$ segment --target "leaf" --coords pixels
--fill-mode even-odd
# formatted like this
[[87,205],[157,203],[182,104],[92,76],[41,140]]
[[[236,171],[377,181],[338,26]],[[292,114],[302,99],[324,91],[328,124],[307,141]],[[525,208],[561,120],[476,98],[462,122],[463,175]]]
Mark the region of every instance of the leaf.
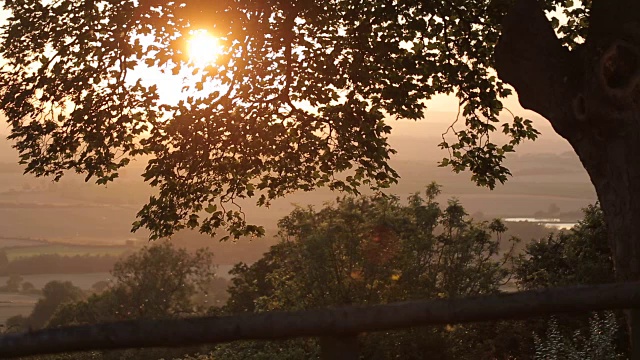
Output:
[[210,203],[205,210],[207,213],[212,214],[217,211],[217,205]]

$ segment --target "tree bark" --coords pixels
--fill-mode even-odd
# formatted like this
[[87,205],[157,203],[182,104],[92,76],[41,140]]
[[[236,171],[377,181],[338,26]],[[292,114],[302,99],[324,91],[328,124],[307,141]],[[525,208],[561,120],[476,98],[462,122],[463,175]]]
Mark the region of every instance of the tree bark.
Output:
[[[559,134],[569,141],[587,171],[594,186],[604,213],[618,281],[640,280],[640,0],[594,0],[590,15],[587,39],[580,47],[570,51],[561,45],[537,0],[519,0],[505,18],[503,24],[503,34],[496,48],[496,68],[501,79],[514,87],[523,107],[537,112],[545,117]],[[640,312],[632,311],[628,316],[635,356],[640,356]]]

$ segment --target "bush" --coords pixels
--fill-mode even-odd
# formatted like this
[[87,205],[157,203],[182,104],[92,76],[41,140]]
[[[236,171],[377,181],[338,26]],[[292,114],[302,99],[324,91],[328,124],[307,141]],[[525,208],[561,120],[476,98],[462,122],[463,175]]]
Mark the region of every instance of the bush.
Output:
[[[279,222],[281,241],[252,266],[241,264],[234,268],[229,302],[225,310],[229,313],[308,309],[342,305],[387,303],[412,299],[465,297],[473,295],[497,293],[510,274],[504,264],[510,260],[512,246],[503,246],[502,235],[506,229],[500,221],[472,222],[458,201],[452,199],[443,208],[435,200],[440,188],[432,183],[424,195],[416,194],[410,197],[407,206],[394,196],[344,197],[320,209],[298,208]],[[423,359],[426,354],[435,359],[463,359],[468,349],[458,353],[456,343],[483,337],[474,325],[460,325],[453,330],[442,327],[427,327],[361,335],[362,357],[379,359]],[[279,358],[277,354],[294,354],[291,358],[311,358],[318,353],[316,340],[307,338],[275,345],[258,342],[230,344],[219,347],[213,357],[225,359],[233,352],[237,358],[258,359]]]
[[618,325],[614,312],[605,312],[602,316],[596,313],[590,317],[588,331],[577,330],[571,338],[561,333],[557,319],[553,318],[549,321],[545,339],[541,339],[535,335],[536,343],[535,360],[621,360],[625,356],[617,352],[615,344],[617,340]]

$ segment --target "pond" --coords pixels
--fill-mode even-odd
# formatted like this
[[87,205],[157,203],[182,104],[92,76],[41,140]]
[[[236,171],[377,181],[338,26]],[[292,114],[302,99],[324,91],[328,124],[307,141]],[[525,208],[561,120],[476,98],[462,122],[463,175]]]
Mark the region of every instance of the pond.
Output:
[[568,230],[574,227],[578,222],[562,222],[561,219],[555,218],[545,218],[523,217],[516,217],[514,218],[504,218],[503,221],[508,222],[529,222],[538,224],[543,226],[547,228],[561,230]]

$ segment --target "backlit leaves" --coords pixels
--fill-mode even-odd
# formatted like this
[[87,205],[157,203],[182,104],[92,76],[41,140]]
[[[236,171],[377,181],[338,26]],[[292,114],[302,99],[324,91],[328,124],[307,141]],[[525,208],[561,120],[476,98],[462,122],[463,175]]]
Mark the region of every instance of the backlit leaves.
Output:
[[[509,171],[500,165],[505,154],[521,141],[537,134],[527,122],[515,122],[504,131],[513,140],[501,146],[489,141],[489,134],[497,128],[502,98],[510,93],[493,74],[493,48],[500,34],[500,21],[511,1],[466,0],[444,1],[385,1],[335,0],[329,1],[231,0],[215,1],[193,0],[6,0],[4,7],[11,15],[0,31],[0,55],[4,60],[0,80],[0,107],[7,117],[26,172],[59,178],[70,169],[102,184],[113,180],[131,158],[143,154],[151,156],[143,178],[159,190],[141,210],[134,228],[150,228],[152,238],[169,236],[182,228],[193,228],[209,234],[223,227],[234,237],[262,234],[263,229],[249,225],[234,200],[254,196],[260,206],[296,190],[310,191],[321,186],[356,194],[361,186],[384,188],[396,182],[398,175],[387,163],[393,151],[387,142],[390,118],[422,119],[426,100],[439,93],[454,93],[460,99],[465,130],[457,132],[456,144],[442,144],[452,150],[451,157],[442,163],[458,171],[470,169],[476,183],[491,187],[506,180]],[[225,50],[211,66],[195,70],[188,61],[186,40],[189,30],[207,29]],[[183,84],[183,101],[168,103],[159,98],[156,86],[146,84],[134,70],[151,66],[178,77],[189,72],[196,80]],[[569,24],[559,30],[567,42],[583,33],[568,28],[584,15],[577,10]],[[559,1],[546,1],[549,10]]]

